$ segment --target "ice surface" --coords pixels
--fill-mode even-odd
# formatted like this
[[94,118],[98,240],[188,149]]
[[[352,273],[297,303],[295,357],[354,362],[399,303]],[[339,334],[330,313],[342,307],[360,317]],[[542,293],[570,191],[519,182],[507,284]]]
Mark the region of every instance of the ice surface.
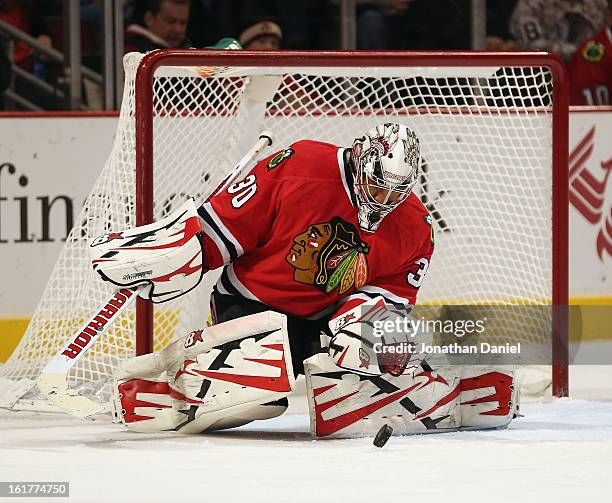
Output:
[[574,398],[522,405],[523,417],[513,422],[507,431],[466,432],[391,438],[383,449],[375,448],[369,439],[315,441],[310,438],[308,418],[302,396],[297,399],[288,413],[276,419],[247,425],[235,430],[200,436],[131,433],[103,421],[86,422],[63,415],[0,411],[0,481],[70,481],[70,501],[76,502],[309,502],[445,502],[539,502],[612,501],[612,367],[580,367],[571,371],[573,394],[598,401]]

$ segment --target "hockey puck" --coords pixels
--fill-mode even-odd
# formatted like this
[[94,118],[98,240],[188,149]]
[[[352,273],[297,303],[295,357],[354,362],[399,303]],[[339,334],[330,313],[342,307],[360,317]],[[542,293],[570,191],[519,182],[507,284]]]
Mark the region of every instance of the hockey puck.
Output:
[[385,423],[379,430],[374,438],[373,443],[376,447],[382,448],[386,444],[393,432],[393,428]]

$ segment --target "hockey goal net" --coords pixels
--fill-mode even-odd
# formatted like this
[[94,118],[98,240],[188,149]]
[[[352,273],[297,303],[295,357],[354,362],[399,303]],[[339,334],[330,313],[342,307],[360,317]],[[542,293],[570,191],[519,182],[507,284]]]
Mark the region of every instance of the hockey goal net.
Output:
[[[547,306],[567,305],[567,101],[563,69],[558,60],[543,54],[441,53],[253,53],[234,51],[172,51],[127,55],[125,61],[126,84],[120,118],[112,152],[65,245],[30,324],[16,351],[0,371],[0,407],[37,407],[34,381],[46,363],[112,292],[94,275],[89,264],[88,242],[97,235],[160,219],[190,196],[204,199],[254,142],[263,129],[275,133],[275,145],[266,155],[303,138],[350,146],[353,139],[380,122],[397,121],[410,125],[420,137],[425,167],[418,192],[432,213],[437,248],[418,300],[424,304]],[[210,272],[205,283],[187,297],[154,308],[143,304],[121,316],[70,374],[70,384],[86,395],[104,398],[117,359],[163,347],[167,342],[205,324],[208,311],[208,294],[216,275]],[[554,394],[567,393],[567,368],[562,360],[564,330],[545,309],[528,323],[538,328],[520,331],[514,337],[537,341],[545,331],[549,336],[541,341],[557,354],[553,374]],[[517,314],[511,314],[507,324],[516,323]]]

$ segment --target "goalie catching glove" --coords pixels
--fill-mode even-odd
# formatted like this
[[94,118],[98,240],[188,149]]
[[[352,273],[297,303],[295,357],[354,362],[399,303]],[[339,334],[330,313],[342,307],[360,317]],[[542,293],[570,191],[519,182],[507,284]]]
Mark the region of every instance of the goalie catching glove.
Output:
[[[322,345],[328,348],[328,352],[335,364],[344,369],[367,375],[381,375],[386,373],[397,376],[405,372],[407,368],[417,367],[426,355],[417,352],[419,348],[431,343],[431,335],[426,333],[403,331],[404,325],[408,327],[413,325],[402,323],[408,314],[394,310],[387,305],[382,297],[378,296],[330,319],[329,326],[333,336],[330,341],[322,340]],[[390,331],[387,327],[393,327]]]
[[93,267],[102,279],[119,287],[128,287],[144,285],[138,295],[155,303],[159,303],[174,299],[190,291],[199,284],[205,271],[203,264],[203,246],[201,240],[202,227],[193,199],[189,199],[177,210],[158,222],[119,232],[113,232],[100,236],[93,240],[90,246]]

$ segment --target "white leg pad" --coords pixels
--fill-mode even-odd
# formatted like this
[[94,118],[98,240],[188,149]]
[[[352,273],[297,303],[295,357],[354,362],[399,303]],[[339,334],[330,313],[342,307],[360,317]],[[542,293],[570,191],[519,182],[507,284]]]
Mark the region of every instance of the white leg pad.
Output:
[[386,424],[392,427],[395,435],[477,429],[505,428],[518,410],[518,392],[513,383],[513,369],[497,367],[445,367],[432,370],[418,369],[411,373],[395,377],[388,374],[377,376],[360,375],[338,367],[327,354],[318,354],[304,361],[312,431],[316,438],[349,438],[375,435],[380,428]]
[[[265,419],[279,415],[286,409],[281,405],[265,405],[288,396],[295,387],[288,340],[286,316],[269,311],[220,324],[200,331],[195,340],[192,334],[158,354],[147,355],[125,361],[117,371],[115,393],[112,403],[116,420],[134,431],[177,431],[183,433],[196,433],[232,427],[257,419]],[[190,358],[196,347],[199,354]],[[179,353],[185,357],[177,359]]]

